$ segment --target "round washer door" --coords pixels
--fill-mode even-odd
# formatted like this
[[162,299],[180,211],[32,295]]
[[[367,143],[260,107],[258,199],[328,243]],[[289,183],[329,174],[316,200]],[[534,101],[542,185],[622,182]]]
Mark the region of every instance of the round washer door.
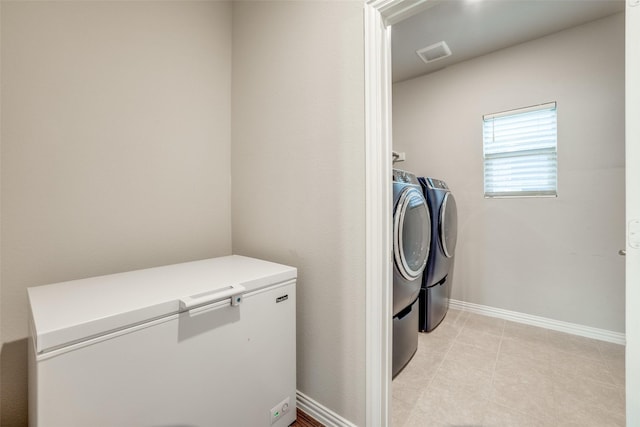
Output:
[[421,191],[415,188],[410,187],[401,192],[394,214],[394,259],[399,272],[406,280],[414,280],[418,278],[425,268],[429,252],[431,233],[431,224],[429,212],[426,201]]
[[439,226],[440,241],[442,246],[443,251],[446,257],[450,258],[454,255],[457,239],[457,208],[455,199],[451,193],[447,192],[443,200],[440,211]]

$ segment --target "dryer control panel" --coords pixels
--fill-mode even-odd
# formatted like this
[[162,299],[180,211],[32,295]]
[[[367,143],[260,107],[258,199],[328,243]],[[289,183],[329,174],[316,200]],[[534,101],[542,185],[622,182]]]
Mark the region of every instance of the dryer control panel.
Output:
[[431,178],[426,178],[426,180],[428,184],[431,189],[443,189],[447,191],[448,187],[445,182],[437,179]]

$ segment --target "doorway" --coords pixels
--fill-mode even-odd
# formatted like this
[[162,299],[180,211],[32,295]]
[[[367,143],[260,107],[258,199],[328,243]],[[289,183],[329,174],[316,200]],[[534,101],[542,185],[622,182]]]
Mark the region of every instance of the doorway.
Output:
[[[390,50],[390,25],[397,23],[418,12],[433,6],[439,2],[422,2],[412,3],[400,1],[396,2],[370,2],[367,7],[366,27],[368,83],[372,77],[379,79],[377,87],[367,84],[369,116],[381,121],[375,126],[368,126],[368,152],[385,153],[377,157],[368,156],[368,171],[377,170],[382,177],[389,177],[387,161],[390,157],[391,144],[390,91],[390,67],[391,63]],[[388,373],[388,361],[384,355],[375,361],[368,360],[368,391],[367,408],[368,425],[390,425],[388,406],[390,395],[390,379]],[[384,315],[377,317],[378,327],[368,329],[368,342],[376,343],[370,334],[374,334],[382,354],[389,354],[389,328],[383,319]],[[382,220],[378,217],[381,232],[377,247],[368,244],[368,251],[378,251],[383,254],[388,254],[389,244],[388,229],[384,223],[386,219]],[[383,290],[380,299],[368,306],[368,328],[371,326],[370,318],[375,317],[375,304],[379,305],[377,314],[383,313],[388,302],[388,295]],[[388,271],[379,270],[380,282],[388,281]],[[380,372],[378,383],[381,391],[371,387],[375,382],[375,372]],[[379,182],[375,183],[382,192],[391,182]],[[371,355],[373,346],[369,346],[367,355]],[[378,206],[386,206],[385,201],[381,200]],[[375,401],[380,403],[379,408],[374,405]],[[368,277],[368,288],[370,289],[371,282]],[[376,419],[380,420],[381,424],[376,424]],[[371,108],[372,100],[376,107]],[[371,204],[367,206],[370,214]],[[375,269],[369,266],[371,273]],[[369,172],[368,179],[373,175]],[[373,139],[373,133],[377,139]],[[627,333],[629,341],[629,329]]]

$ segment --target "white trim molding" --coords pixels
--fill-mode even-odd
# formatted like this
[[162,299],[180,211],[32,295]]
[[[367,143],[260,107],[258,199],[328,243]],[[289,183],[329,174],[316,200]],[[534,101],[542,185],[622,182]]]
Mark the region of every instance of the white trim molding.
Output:
[[640,248],[633,244],[631,223],[640,219],[640,124],[638,120],[640,113],[640,43],[640,3],[635,0],[627,0],[625,12],[625,125],[625,163],[626,221],[625,267],[626,297],[625,330],[627,335],[626,358],[626,421],[628,426],[640,426],[640,313],[638,309],[640,302]]
[[384,26],[389,26],[397,23],[412,16],[438,4],[445,0],[405,0],[401,1],[395,0],[381,0],[375,2],[377,10],[378,10],[383,18]]
[[539,327],[585,337],[618,344],[625,345],[626,341],[624,333],[616,332],[572,323],[503,309],[451,299],[450,302],[450,307],[456,309],[507,320],[515,322]]
[[327,427],[355,427],[357,426],[329,409],[301,392],[296,390],[297,407]]
[[365,37],[365,94],[366,214],[366,399],[366,427],[385,427],[390,425],[392,334],[392,283],[391,260],[392,241],[391,230],[392,173],[391,138],[391,30],[384,25],[379,9],[382,3],[389,5],[389,0],[374,0],[366,3],[364,9]]
[[392,136],[391,103],[392,78],[391,73],[391,31],[390,26],[443,1],[439,0],[366,0],[364,7],[365,55],[365,133],[366,179],[366,356],[366,427],[386,427],[391,425],[391,409],[392,307],[392,232],[391,228],[392,210]]

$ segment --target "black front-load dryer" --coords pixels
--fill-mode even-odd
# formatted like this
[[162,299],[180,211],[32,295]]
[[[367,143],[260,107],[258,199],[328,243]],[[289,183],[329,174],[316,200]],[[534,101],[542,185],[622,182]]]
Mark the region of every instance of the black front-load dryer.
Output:
[[431,219],[422,188],[414,174],[404,171],[393,169],[393,176],[393,347],[392,372],[394,376],[407,364],[417,349],[418,335],[418,306],[417,302],[421,287],[424,269],[428,260],[431,236]]
[[428,332],[434,329],[444,318],[448,310],[453,278],[455,251],[457,240],[457,206],[453,195],[444,181],[432,178],[422,178],[418,178],[423,189],[432,220],[432,237],[428,260],[424,273],[420,293],[420,299],[419,330]]

